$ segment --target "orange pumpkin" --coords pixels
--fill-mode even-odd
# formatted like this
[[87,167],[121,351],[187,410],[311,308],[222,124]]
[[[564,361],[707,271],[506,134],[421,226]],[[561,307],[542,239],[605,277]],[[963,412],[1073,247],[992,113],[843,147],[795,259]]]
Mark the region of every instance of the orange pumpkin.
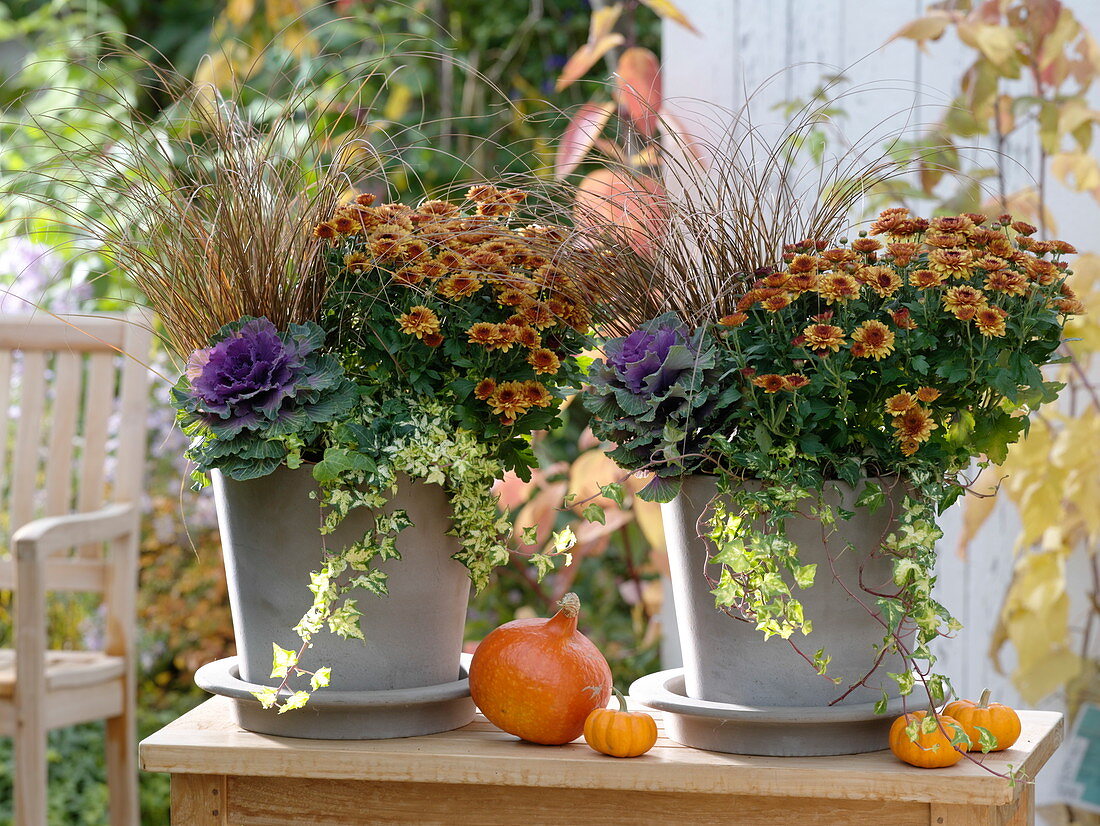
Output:
[[473,655],[469,675],[472,698],[488,720],[504,731],[534,743],[558,745],[572,741],[582,734],[586,719],[593,710],[606,706],[611,694],[612,678],[607,662],[593,643],[577,630],[580,601],[576,594],[567,594],[560,602],[561,609],[550,619],[520,619],[504,624],[485,637]]
[[971,742],[970,751],[982,751],[980,727],[986,729],[996,740],[996,745],[988,751],[1000,751],[1011,747],[1018,739],[1021,733],[1021,723],[1016,710],[1002,704],[989,702],[990,689],[986,688],[982,693],[978,701],[962,699],[951,702],[945,708],[944,712],[958,721],[966,732]]
[[642,755],[652,748],[657,738],[657,728],[653,717],[645,712],[629,712],[624,696],[617,690],[613,690],[619,702],[619,709],[601,708],[593,710],[588,716],[584,725],[584,737],[589,746],[599,752],[616,757],[634,757]]
[[[961,760],[969,744],[965,731],[957,721],[943,714],[930,718],[928,711],[916,711],[897,718],[891,726],[889,737],[890,748],[899,759],[911,765],[923,768],[936,768],[954,765]],[[911,721],[917,723],[917,738],[914,742],[906,730]],[[968,741],[957,749],[952,741],[956,736]],[[931,722],[925,722],[927,717]]]

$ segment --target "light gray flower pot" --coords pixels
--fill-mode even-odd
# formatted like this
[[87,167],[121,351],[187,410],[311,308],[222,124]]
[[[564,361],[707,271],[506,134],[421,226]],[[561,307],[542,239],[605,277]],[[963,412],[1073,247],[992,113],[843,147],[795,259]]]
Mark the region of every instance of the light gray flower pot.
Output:
[[[793,641],[810,657],[821,647],[830,658],[828,677],[841,679],[839,685],[820,675],[788,642],[776,637],[766,640],[752,624],[733,618],[717,608],[704,569],[717,582],[720,567],[707,563],[714,550],[699,535],[704,529],[700,519],[717,490],[715,477],[697,476],[686,479],[680,496],[662,508],[684,667],[682,680],[664,679],[661,687],[681,686],[687,700],[706,701],[706,718],[716,717],[715,703],[728,706],[723,727],[731,733],[730,748],[723,750],[712,735],[698,746],[741,753],[776,754],[854,753],[885,748],[891,718],[874,716],[871,708],[885,690],[893,698],[898,687],[887,674],[905,668],[900,655],[889,655],[868,681],[835,705],[830,704],[869,671],[886,629],[859,602],[875,607],[875,597],[861,590],[861,585],[880,592],[892,591],[892,560],[872,554],[891,527],[891,519],[904,494],[899,484],[888,495],[888,503],[873,514],[854,506],[858,491],[843,483],[830,483],[825,492],[826,503],[855,512],[851,520],[839,520],[825,545],[820,521],[809,517],[788,519],[787,534],[798,545],[801,564],[817,563],[816,583],[809,589],[795,591],[814,627],[809,636],[797,634]],[[768,726],[784,726],[783,715],[767,713],[785,708],[821,709],[812,728],[795,737],[776,737]],[[737,730],[738,713],[747,711],[754,722],[756,737]],[[851,715],[860,706],[865,724],[853,727]],[[834,731],[827,724],[831,708],[836,711],[838,726]],[[857,552],[844,551],[849,542]]]
[[[362,590],[352,593],[362,614],[359,622],[366,641],[344,639],[323,631],[301,661],[304,669],[332,666],[331,693],[386,692],[454,684],[461,679],[460,658],[470,585],[465,567],[451,558],[459,549],[456,538],[445,535],[451,526],[449,502],[442,488],[401,478],[398,494],[388,507],[406,509],[413,525],[399,534],[396,545],[403,558],[379,564],[388,575],[389,596],[379,597]],[[373,526],[374,515],[366,510],[353,511],[333,534],[321,536],[319,502],[310,496],[318,490],[308,467],[293,470],[283,467],[265,477],[240,483],[214,472],[213,479],[238,654],[234,678],[246,684],[277,685],[279,681],[271,678],[272,642],[296,652],[301,644],[293,629],[312,602],[309,573],[319,568],[323,544],[335,549],[357,540]],[[242,723],[263,720],[265,733],[323,737],[382,737],[421,734],[462,726],[473,718],[473,704],[447,696],[450,712],[442,729],[438,712],[428,715],[423,732],[404,719],[399,726],[378,728],[349,706],[343,723],[329,712],[316,734],[303,733],[302,720],[280,723],[309,710],[242,715]]]

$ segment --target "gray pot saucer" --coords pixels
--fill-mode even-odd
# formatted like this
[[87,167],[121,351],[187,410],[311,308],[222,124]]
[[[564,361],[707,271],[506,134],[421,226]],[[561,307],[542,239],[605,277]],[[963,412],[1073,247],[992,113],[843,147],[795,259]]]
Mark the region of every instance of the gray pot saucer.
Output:
[[272,709],[263,709],[251,692],[267,687],[246,682],[240,678],[237,657],[224,658],[204,665],[195,674],[195,683],[205,691],[233,699],[239,725],[248,731],[279,736],[313,739],[384,739],[427,735],[460,728],[474,720],[475,707],[470,696],[468,673],[471,655],[462,654],[459,679],[444,684],[402,689],[366,691],[335,691],[325,688],[315,692],[305,707],[281,714]]
[[685,689],[684,668],[677,668],[644,676],[633,683],[629,691],[631,698],[646,706],[663,712],[666,736],[676,742],[692,747],[725,753],[774,756],[808,756],[864,753],[888,748],[888,733],[893,720],[903,712],[903,698],[892,698],[883,714],[874,714],[874,704],[860,704],[826,707],[755,707],[708,701],[688,697]]

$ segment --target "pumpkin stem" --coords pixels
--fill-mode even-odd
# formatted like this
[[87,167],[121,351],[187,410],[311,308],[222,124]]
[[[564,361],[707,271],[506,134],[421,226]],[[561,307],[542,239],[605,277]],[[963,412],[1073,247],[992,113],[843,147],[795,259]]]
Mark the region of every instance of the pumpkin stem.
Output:
[[985,688],[980,696],[978,707],[983,709],[988,707],[988,705],[991,693],[991,689]]
[[564,595],[559,602],[560,611],[570,617],[578,617],[580,610],[580,601],[578,596],[571,592]]
[[613,691],[615,696],[618,700],[619,704],[619,711],[625,713],[628,711],[628,708],[626,700],[624,696],[618,689],[613,687]]

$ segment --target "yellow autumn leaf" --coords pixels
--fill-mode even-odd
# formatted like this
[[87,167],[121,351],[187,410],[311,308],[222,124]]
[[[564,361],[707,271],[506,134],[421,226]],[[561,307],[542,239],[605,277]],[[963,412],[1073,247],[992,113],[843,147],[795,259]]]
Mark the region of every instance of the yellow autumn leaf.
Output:
[[1068,187],[1077,191],[1088,191],[1100,186],[1100,167],[1091,155],[1083,152],[1063,152],[1054,156],[1051,161],[1051,169],[1054,175]]
[[224,13],[227,20],[234,26],[239,28],[245,26],[252,18],[255,12],[256,3],[255,0],[229,0],[225,8]]
[[1041,550],[1025,554],[1017,562],[991,643],[990,654],[999,670],[1004,670],[999,657],[1006,643],[1011,643],[1016,655],[1016,664],[1011,677],[1026,701],[1034,704],[1055,690],[1078,673],[1081,661],[1066,647],[1069,636],[1069,599],[1065,586],[1065,564],[1070,548],[1056,531],[1048,534]]
[[957,29],[960,39],[967,45],[976,49],[1002,72],[1007,73],[1014,71],[1018,73],[1018,67],[1013,61],[1017,54],[1017,48],[1020,38],[1016,29],[1008,26],[970,22],[959,23]]
[[902,38],[915,40],[922,51],[927,51],[926,42],[930,40],[937,40],[943,35],[952,19],[946,12],[935,12],[927,16],[919,18],[908,23],[892,35],[887,42]]
[[661,17],[672,20],[697,35],[701,34],[681,10],[669,0],[642,0],[643,3]]

